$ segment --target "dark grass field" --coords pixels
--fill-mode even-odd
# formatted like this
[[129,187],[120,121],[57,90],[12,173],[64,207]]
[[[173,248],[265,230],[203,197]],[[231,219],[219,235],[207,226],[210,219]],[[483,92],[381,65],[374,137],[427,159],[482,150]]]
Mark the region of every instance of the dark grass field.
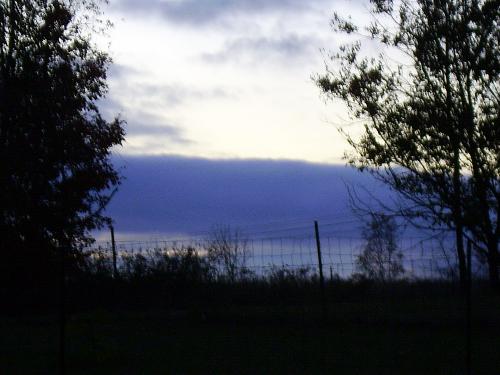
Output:
[[[235,304],[205,308],[193,304],[187,308],[163,309],[147,307],[94,309],[71,313],[67,325],[67,374],[356,374],[361,375],[416,374],[465,375],[465,336],[464,303],[460,295],[429,294],[426,298],[411,293],[405,298],[399,293],[383,293],[357,298],[329,300],[327,320],[325,320],[318,305],[310,304],[239,305]],[[58,374],[58,326],[55,314],[26,314],[1,318],[0,374]],[[500,375],[500,299],[496,295],[482,295],[473,298],[472,346],[473,375]]]

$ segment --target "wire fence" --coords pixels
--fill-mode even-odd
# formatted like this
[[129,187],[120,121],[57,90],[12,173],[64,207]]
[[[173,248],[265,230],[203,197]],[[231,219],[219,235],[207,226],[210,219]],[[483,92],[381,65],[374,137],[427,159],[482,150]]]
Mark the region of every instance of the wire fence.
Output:
[[[393,248],[394,258],[371,259],[375,266],[390,271],[391,262],[397,262],[401,269],[396,278],[413,281],[428,280],[446,280],[452,283],[380,283],[371,292],[358,282],[329,282],[369,276],[360,261],[366,253],[369,240],[359,235],[326,232],[320,236],[318,232],[289,234],[290,227],[285,230],[264,231],[242,235],[229,231],[221,231],[212,235],[178,239],[159,238],[146,240],[121,240],[111,227],[110,241],[97,241],[82,251],[90,270],[113,278],[87,277],[71,280],[70,270],[65,270],[65,252],[61,249],[60,270],[59,317],[60,369],[65,369],[67,310],[76,311],[80,308],[109,306],[111,311],[121,311],[127,308],[159,308],[169,312],[170,316],[181,316],[191,309],[205,319],[205,312],[227,318],[227,312],[234,312],[236,319],[253,314],[260,319],[267,314],[271,317],[310,319],[320,322],[324,330],[337,319],[345,324],[351,318],[357,328],[362,321],[371,326],[375,322],[410,321],[413,333],[414,322],[441,322],[448,333],[450,318],[457,328],[456,337],[463,335],[468,369],[471,363],[472,277],[468,272],[466,295],[455,295],[448,286],[456,284],[458,269],[454,242],[445,234],[433,234],[425,236],[401,236]],[[476,275],[484,274],[486,268],[479,258],[472,262],[471,246],[467,246],[467,270]],[[478,303],[477,311],[487,317],[494,308],[484,308]],[[244,283],[248,280],[259,280],[255,283]]]
[[[311,275],[319,275],[319,259],[315,235],[285,236],[251,238],[245,237],[233,238],[229,236],[224,241],[223,249],[211,238],[166,239],[113,241],[99,241],[84,250],[86,254],[103,262],[113,263],[113,251],[116,259],[114,265],[119,272],[129,260],[140,255],[141,259],[153,261],[160,256],[167,257],[181,257],[189,253],[201,259],[209,259],[215,248],[226,263],[233,262],[233,267],[250,271],[252,275],[259,277],[264,276],[271,270],[282,269],[288,270],[307,269]],[[396,249],[401,256],[398,260],[403,270],[398,276],[407,279],[448,279],[456,277],[457,261],[454,249],[454,243],[439,234],[425,237],[407,236],[398,240]],[[326,279],[347,279],[364,273],[359,261],[366,247],[366,240],[360,237],[345,237],[328,235],[320,237],[322,267]],[[485,271],[482,263],[477,260],[474,264],[473,274],[479,275]],[[396,260],[384,260],[384,262],[395,262]]]

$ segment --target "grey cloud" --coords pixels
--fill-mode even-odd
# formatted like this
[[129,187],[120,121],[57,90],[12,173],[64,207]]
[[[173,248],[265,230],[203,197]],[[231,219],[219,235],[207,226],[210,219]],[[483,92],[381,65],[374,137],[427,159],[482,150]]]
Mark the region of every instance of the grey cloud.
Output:
[[182,137],[180,131],[177,127],[169,125],[164,124],[160,125],[152,125],[148,123],[142,123],[135,121],[128,121],[126,127],[126,134],[130,136],[151,136],[155,137],[162,136],[168,137],[178,143],[188,143],[189,141]]
[[314,36],[302,36],[292,34],[277,38],[269,38],[265,37],[251,38],[247,37],[234,39],[226,43],[221,50],[214,53],[206,53],[200,56],[204,62],[218,63],[247,58],[254,62],[263,61],[274,58],[282,58],[288,60],[292,59],[295,60],[305,58],[310,58],[310,55],[319,49],[322,44],[320,40]]
[[140,74],[140,71],[135,68],[128,65],[120,64],[116,63],[112,63],[109,68],[107,73],[109,78],[112,79],[118,79],[128,78],[134,75],[136,75]]
[[143,111],[137,111],[126,109],[125,105],[109,96],[99,102],[99,109],[104,118],[109,120],[119,115],[121,119],[125,120],[125,125],[126,136],[143,136],[161,138],[165,141],[184,144],[193,143],[184,137],[181,130],[178,126],[171,124],[154,114]]
[[156,142],[164,140],[170,142],[184,144],[189,144],[193,142],[184,137],[181,130],[178,126],[172,125],[155,115],[148,113],[139,111],[139,112],[124,114],[124,118],[126,122],[125,128],[127,136],[140,136],[153,137]]
[[124,109],[123,105],[109,95],[98,102],[98,106],[101,114],[105,119],[110,120],[119,115],[123,113]]
[[157,0],[122,0],[113,5],[120,11],[133,14],[141,13],[158,14],[174,22],[186,23],[196,25],[208,24],[219,20],[224,17],[240,13],[257,13],[279,11],[298,11],[310,8],[313,3],[322,2],[329,3],[325,0],[316,0],[312,1],[296,0],[191,0],[186,0],[182,1],[174,0],[167,1]]
[[168,106],[177,106],[194,99],[194,100],[207,99],[222,99],[220,98],[230,99],[235,98],[235,94],[229,90],[221,87],[202,89],[182,84],[159,85],[146,83],[137,83],[128,89],[134,94],[132,95],[149,98],[156,98],[163,102]]
[[[160,84],[141,81],[141,77],[148,77],[147,72],[142,72],[136,68],[121,64],[113,64],[108,71],[109,78],[114,90],[132,98],[140,98],[151,104],[158,103],[167,108],[180,105],[193,100],[220,99],[235,99],[237,96],[235,92],[227,88],[220,86],[206,88],[204,87],[197,87],[183,83],[178,83],[174,82],[166,84]],[[114,103],[115,110],[120,106]],[[113,103],[107,103],[108,106]]]

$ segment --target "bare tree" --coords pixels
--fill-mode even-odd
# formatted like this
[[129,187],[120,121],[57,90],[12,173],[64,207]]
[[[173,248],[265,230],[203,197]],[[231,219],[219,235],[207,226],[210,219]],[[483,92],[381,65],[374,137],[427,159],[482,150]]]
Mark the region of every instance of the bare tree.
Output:
[[246,265],[248,254],[248,240],[239,229],[233,229],[228,225],[218,225],[212,229],[210,238],[208,241],[208,259],[215,267],[219,277],[226,278],[231,282],[241,279],[249,273]]
[[402,264],[403,254],[399,250],[397,244],[397,226],[395,220],[391,217],[384,214],[373,214],[370,223],[364,231],[363,236],[366,242],[362,253],[357,257],[356,266],[359,272],[371,279],[384,282],[396,279],[404,273],[404,269]]

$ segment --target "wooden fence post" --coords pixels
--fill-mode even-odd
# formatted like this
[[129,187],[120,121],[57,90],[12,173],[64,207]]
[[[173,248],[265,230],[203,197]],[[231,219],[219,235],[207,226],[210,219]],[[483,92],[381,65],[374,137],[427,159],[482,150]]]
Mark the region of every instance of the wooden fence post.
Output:
[[320,242],[318,222],[316,220],[314,223],[315,229],[315,233],[317,249],[318,263],[319,270],[321,299],[323,316],[325,319],[327,315],[327,308],[325,290],[325,285],[323,271],[322,257],[321,250],[321,246]]
[[115,278],[118,276],[117,267],[117,260],[116,247],[115,238],[114,229],[113,225],[110,225],[111,238],[112,250],[113,271],[113,278]]

